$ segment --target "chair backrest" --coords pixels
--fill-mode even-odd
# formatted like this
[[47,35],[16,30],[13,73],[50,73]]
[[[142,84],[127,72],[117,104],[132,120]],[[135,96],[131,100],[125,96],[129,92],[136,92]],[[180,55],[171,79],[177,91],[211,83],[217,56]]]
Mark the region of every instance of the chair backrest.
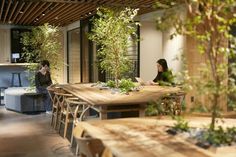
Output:
[[60,92],[56,91],[58,92],[54,92],[55,96],[55,100],[53,100],[57,103],[55,104],[61,108],[61,110],[65,110],[66,109],[66,105],[65,101],[67,97],[71,97],[74,95],[63,92],[65,91]]
[[112,152],[110,151],[111,150],[106,147],[103,152],[101,157],[113,157]]
[[92,138],[88,137],[76,137],[76,141],[78,145],[79,149],[79,153],[82,155],[85,155],[87,157],[98,157],[102,156],[102,154],[104,150],[105,147],[104,146],[101,140],[99,139]]
[[77,119],[80,119],[81,114],[85,108],[85,105],[88,103],[81,101],[79,101],[78,97],[77,99],[71,98],[73,99],[69,98],[66,98],[66,100],[68,112],[70,112],[70,113],[73,117],[73,121],[74,125],[77,125],[79,120]]

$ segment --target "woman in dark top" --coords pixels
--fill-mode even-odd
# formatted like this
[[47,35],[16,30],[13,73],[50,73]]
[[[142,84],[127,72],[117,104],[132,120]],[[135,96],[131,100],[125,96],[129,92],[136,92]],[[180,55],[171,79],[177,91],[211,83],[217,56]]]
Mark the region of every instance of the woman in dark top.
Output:
[[165,85],[163,84],[169,85],[173,84],[173,76],[171,71],[169,69],[168,71],[168,66],[166,60],[164,59],[159,59],[157,62],[157,67],[158,71],[157,75],[154,79],[153,82],[158,82],[161,86],[161,84]]
[[47,88],[52,85],[52,82],[49,70],[49,67],[50,65],[48,60],[43,60],[41,63],[41,67],[39,71],[35,74],[35,79],[36,89],[37,93],[43,94],[44,95],[43,102],[45,106],[46,112],[47,113],[48,113],[52,110],[50,97],[48,92]]

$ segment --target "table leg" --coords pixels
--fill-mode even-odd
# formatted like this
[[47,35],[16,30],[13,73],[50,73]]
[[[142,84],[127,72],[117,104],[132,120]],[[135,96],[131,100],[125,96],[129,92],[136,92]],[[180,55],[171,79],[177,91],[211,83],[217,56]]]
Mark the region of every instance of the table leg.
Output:
[[139,107],[139,117],[145,117],[145,111],[147,104],[140,104]]
[[99,116],[101,120],[107,119],[107,113],[106,110],[107,112],[107,107],[105,106],[100,106],[100,109]]

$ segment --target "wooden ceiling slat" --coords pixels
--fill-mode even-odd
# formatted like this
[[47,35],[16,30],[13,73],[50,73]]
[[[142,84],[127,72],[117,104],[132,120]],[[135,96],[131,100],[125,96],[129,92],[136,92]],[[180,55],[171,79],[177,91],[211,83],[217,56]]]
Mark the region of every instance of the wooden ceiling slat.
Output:
[[[64,26],[81,19],[80,16],[84,16],[90,12],[94,12],[91,14],[94,14],[97,7],[101,6],[105,6],[113,8],[120,7],[131,6],[129,7],[135,8],[140,7],[139,14],[150,12],[156,10],[152,7],[156,0],[0,0],[0,23],[5,23],[11,21],[12,24],[29,25],[41,25],[45,23],[49,23],[53,25],[57,25]],[[42,13],[46,13],[43,17]],[[38,21],[34,21],[37,17]],[[86,16],[82,19],[87,18]],[[90,16],[92,15],[87,15]]]
[[62,13],[58,15],[58,19],[55,19],[55,18],[51,21],[52,23],[56,21],[58,22],[59,21],[62,19],[64,19],[64,17],[68,16],[74,13],[77,13],[78,15],[78,11],[81,7],[81,10],[84,5],[85,4],[83,4],[79,5],[75,5],[70,8],[70,11],[64,12],[62,12]]
[[0,17],[0,21],[1,19],[3,10],[5,2],[5,0],[3,0],[1,6]]
[[71,14],[67,15],[66,15],[58,20],[59,21],[53,21],[58,24],[61,23],[66,22],[66,21],[71,23],[72,22],[76,21],[74,20],[79,20],[81,15],[82,15],[84,16],[87,12],[88,14],[90,10],[93,10],[88,8],[94,7],[93,8],[95,9],[95,6],[87,5],[85,5],[85,7],[84,5],[82,9],[81,7],[81,11],[79,13],[75,11],[74,10]]
[[20,1],[16,1],[15,3],[14,1],[14,5],[12,11],[11,9],[11,13],[8,19],[8,21],[11,21],[12,16],[15,11],[15,9],[16,9],[19,2]]
[[25,8],[24,7],[23,13],[21,13],[19,17],[17,19],[15,23],[18,24],[19,24],[19,23],[22,18],[23,16],[24,18],[24,14],[25,16],[27,12],[32,3],[33,2],[29,2]]
[[24,22],[31,13],[31,11],[32,13],[37,6],[38,6],[39,2],[35,3],[32,3],[32,7],[28,10],[27,9],[27,13],[26,11],[22,14],[24,14],[23,20],[22,18],[21,21],[17,22],[20,24],[24,24]]
[[13,18],[12,23],[15,23],[15,20],[18,15],[25,4],[25,2],[23,2],[19,8],[17,10]]
[[4,18],[3,23],[5,23],[9,10],[12,2],[12,0],[9,0],[8,3],[7,10],[6,10]]
[[34,20],[36,20],[34,19],[38,17],[34,16],[46,3],[45,1],[44,3],[40,3],[38,8],[32,13],[31,12],[31,16],[30,14],[29,16],[25,21],[26,24],[30,24],[30,21]]
[[[36,15],[35,13],[34,17],[39,18],[41,18],[39,17],[43,15],[41,14],[45,12],[44,11],[48,9],[53,3],[47,3],[45,7],[44,5],[44,9],[43,7],[42,10],[40,10]],[[35,20],[33,18],[29,23],[31,23]]]
[[65,6],[65,4],[61,4],[57,3],[56,6],[55,8],[54,6],[54,10],[50,11],[52,12],[46,13],[46,15],[39,21],[38,22],[38,23],[35,24],[39,24],[40,21],[41,25],[42,24],[47,22],[51,20],[50,19],[54,16],[55,16],[56,12],[58,11]]

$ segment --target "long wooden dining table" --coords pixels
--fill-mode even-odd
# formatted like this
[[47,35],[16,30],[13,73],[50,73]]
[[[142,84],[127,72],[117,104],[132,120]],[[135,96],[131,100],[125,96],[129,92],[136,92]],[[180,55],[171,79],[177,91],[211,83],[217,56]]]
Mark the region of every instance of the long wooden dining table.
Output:
[[[119,93],[120,92],[115,92],[109,89],[101,89],[95,86],[91,83],[87,83],[89,84],[68,84],[60,85],[61,88],[69,93],[70,93],[84,101],[88,103],[88,108],[91,108],[99,112],[99,115],[100,119],[107,119],[107,113],[110,112],[117,112],[134,111],[138,111],[139,115],[139,117],[143,117],[145,114],[145,110],[147,103],[151,102],[156,100],[162,96],[172,93],[178,93],[181,89],[177,87],[151,86],[141,86],[141,88],[137,91],[129,92],[129,94]],[[129,107],[132,106],[134,107]]]
[[[216,155],[208,151],[189,143],[185,140],[181,138],[170,135],[166,132],[168,126],[172,126],[175,122],[174,120],[170,120],[151,118],[127,118],[119,119],[105,120],[101,121],[97,120],[82,122],[73,130],[73,134],[75,138],[81,138],[81,130],[86,133],[86,135],[91,137],[95,139],[100,139],[107,150],[106,153],[107,156],[122,157],[191,157],[216,157]],[[190,126],[196,126],[196,124],[202,124],[202,119],[193,119],[190,122]],[[210,117],[209,119],[205,122],[210,122]],[[232,157],[236,154],[231,153]]]

